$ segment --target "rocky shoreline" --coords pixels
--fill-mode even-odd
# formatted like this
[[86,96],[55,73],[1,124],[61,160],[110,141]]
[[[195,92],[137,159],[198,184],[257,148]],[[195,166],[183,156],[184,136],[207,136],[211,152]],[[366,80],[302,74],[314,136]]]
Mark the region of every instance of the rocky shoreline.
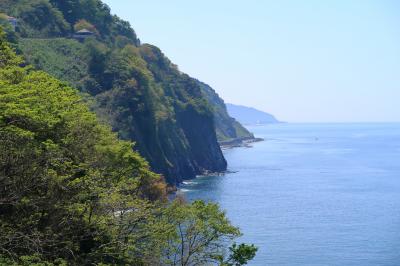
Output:
[[[250,148],[252,147],[252,143],[264,141],[264,138],[246,137],[244,138],[238,138],[226,141],[220,141],[219,144],[222,150],[230,149],[240,147],[245,147]],[[197,179],[197,177],[206,176],[220,176],[224,175],[228,173],[233,173],[235,172],[228,170],[224,170],[226,171],[215,172],[209,171],[205,171],[200,175],[196,176]],[[179,187],[181,183],[188,180],[192,180],[194,178],[189,178],[191,179],[186,179],[182,181],[179,185],[173,185],[168,186],[168,194],[175,194],[179,191]]]
[[264,141],[264,139],[262,138],[256,138],[252,137],[254,138],[239,138],[226,141],[220,141],[219,143],[222,149],[229,149],[239,147],[252,147],[251,144],[252,143]]

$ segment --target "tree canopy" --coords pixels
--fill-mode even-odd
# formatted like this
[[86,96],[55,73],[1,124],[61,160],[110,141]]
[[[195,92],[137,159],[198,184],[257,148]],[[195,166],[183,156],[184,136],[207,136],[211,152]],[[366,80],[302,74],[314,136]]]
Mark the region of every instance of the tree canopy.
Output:
[[109,127],[102,124],[90,110],[76,90],[46,73],[25,66],[22,60],[5,41],[4,33],[0,29],[0,151],[0,242],[0,264],[13,265],[176,265],[196,265],[207,261],[223,265],[231,260],[241,263],[237,258],[253,258],[246,248],[238,249],[234,246],[229,250],[223,248],[241,233],[232,225],[217,205],[199,201],[192,204],[185,204],[179,201],[167,203],[165,192],[165,184],[160,176],[150,171],[147,163],[132,147],[132,143],[119,140]]
[[[0,53],[0,148],[0,215],[1,223],[0,250],[14,258],[20,255],[37,253],[48,259],[63,258],[69,260],[76,258],[80,260],[101,261],[105,260],[116,261],[123,259],[124,250],[133,248],[127,245],[132,239],[117,240],[126,232],[128,224],[138,221],[137,236],[144,237],[148,234],[144,228],[149,224],[147,219],[151,219],[150,201],[161,200],[165,197],[165,187],[160,177],[150,171],[145,160],[133,151],[131,143],[118,140],[108,127],[100,124],[74,89],[43,72],[33,71],[28,67],[20,67],[22,60],[16,56],[1,36]],[[122,216],[124,210],[139,210]]]

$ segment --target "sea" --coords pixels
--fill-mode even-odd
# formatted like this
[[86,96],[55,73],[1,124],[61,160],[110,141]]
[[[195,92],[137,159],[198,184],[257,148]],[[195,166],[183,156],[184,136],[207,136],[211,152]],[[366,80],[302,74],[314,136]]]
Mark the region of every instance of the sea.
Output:
[[204,176],[185,182],[178,190],[190,201],[198,199],[216,202],[225,210],[231,222],[240,228],[243,234],[236,242],[253,243],[258,247],[257,257],[248,265],[308,266],[312,265],[353,266],[400,266],[400,124],[393,123],[303,124],[288,123],[248,127],[257,137],[264,138],[263,142],[254,143],[251,148],[235,148],[224,150],[229,172],[221,176]]

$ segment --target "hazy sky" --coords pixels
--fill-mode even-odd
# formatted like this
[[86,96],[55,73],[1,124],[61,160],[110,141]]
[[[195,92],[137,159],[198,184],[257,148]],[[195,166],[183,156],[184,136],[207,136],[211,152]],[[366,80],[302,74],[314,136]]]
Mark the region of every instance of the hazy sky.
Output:
[[230,0],[143,0],[139,1],[117,0],[105,0],[114,13],[131,23],[142,42],[157,45],[183,71],[209,84],[228,102],[251,106],[272,113],[282,120],[292,122],[333,122],[400,121],[400,0],[339,0],[323,1],[277,0],[273,1],[255,0],[238,1]]

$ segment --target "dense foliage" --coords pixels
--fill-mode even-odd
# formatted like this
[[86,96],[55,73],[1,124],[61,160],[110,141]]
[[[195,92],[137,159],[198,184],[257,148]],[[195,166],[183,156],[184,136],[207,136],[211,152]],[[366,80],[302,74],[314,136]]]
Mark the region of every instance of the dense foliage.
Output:
[[114,42],[116,37],[123,37],[133,44],[137,45],[139,41],[129,23],[111,15],[109,7],[98,0],[2,0],[0,3],[0,10],[5,13],[11,16],[17,17],[19,21],[18,31],[22,37],[65,37],[70,36],[73,31],[76,24],[82,23],[83,20],[94,26],[101,36],[103,40],[109,43]]
[[[55,35],[39,28],[34,20],[25,20],[20,10],[35,9],[35,2],[18,0],[5,10],[21,19],[19,35],[23,37],[40,37],[47,34],[47,38],[20,38],[19,47],[28,62],[37,68],[45,71],[70,84],[89,96],[93,109],[103,121],[107,121],[118,134],[120,138],[137,142],[136,148],[149,162],[152,169],[164,175],[169,184],[177,184],[185,178],[192,178],[201,173],[222,171],[226,169],[226,163],[216,139],[213,110],[205,98],[197,81],[182,73],[166,58],[158,48],[150,45],[139,45],[139,41],[128,23],[121,21],[118,17],[110,15],[109,8],[98,0],[81,0],[55,1],[39,0],[58,12],[69,25],[70,31],[86,28],[96,33],[94,37],[82,43],[68,38],[69,34],[59,31],[57,35],[65,38],[54,38]],[[38,30],[28,34],[23,28],[34,28]]]
[[56,77],[62,77],[62,80],[75,88],[82,88],[87,79],[88,66],[84,59],[85,55],[85,47],[80,43],[70,39],[63,38],[59,38],[48,41],[41,39],[19,39],[19,47],[23,48],[25,59],[36,67],[36,68],[44,70]]
[[160,177],[150,171],[146,162],[132,148],[132,144],[118,139],[107,126],[102,125],[90,111],[76,91],[65,84],[43,72],[34,71],[29,67],[23,67],[23,61],[11,50],[0,31],[0,151],[0,242],[0,264],[5,265],[196,265],[210,263],[225,265],[242,265],[254,256],[256,249],[248,245],[232,246],[228,251],[224,247],[240,234],[239,230],[230,224],[225,215],[215,204],[206,204],[200,201],[188,205],[178,201],[168,204],[165,200],[165,186]]
[[[217,141],[253,137],[248,131],[227,115],[223,102],[212,89],[185,74],[180,72],[177,67],[168,60],[158,48],[147,44],[141,45],[135,33],[128,23],[111,14],[108,6],[98,0],[6,0],[0,4],[0,10],[18,18],[17,35],[21,37],[18,46],[28,62],[37,68],[45,71],[83,92],[92,103],[92,107],[102,121],[107,121],[118,134],[120,138],[137,142],[136,148],[149,162],[152,170],[164,175],[169,184],[175,185],[183,180],[208,172],[218,172],[226,170],[227,165]],[[95,34],[81,43],[71,38],[73,32],[86,28]]]
[[[22,255],[36,255],[52,260],[62,257],[67,260],[116,261],[131,258],[123,252],[142,245],[134,239],[117,240],[123,236],[129,238],[129,224],[138,223],[137,231],[133,237],[146,237],[146,245],[151,242],[146,228],[149,222],[144,223],[149,217],[146,213],[151,212],[146,199],[156,200],[163,198],[164,187],[159,177],[148,170],[147,164],[137,153],[133,152],[130,143],[117,140],[116,136],[106,127],[97,122],[95,115],[91,113],[74,90],[43,72],[32,71],[28,68],[18,67],[21,61],[2,41],[0,49],[0,151],[0,214],[1,222],[0,249],[3,254],[10,254],[12,259]],[[121,212],[132,209],[138,210],[123,216]]]

